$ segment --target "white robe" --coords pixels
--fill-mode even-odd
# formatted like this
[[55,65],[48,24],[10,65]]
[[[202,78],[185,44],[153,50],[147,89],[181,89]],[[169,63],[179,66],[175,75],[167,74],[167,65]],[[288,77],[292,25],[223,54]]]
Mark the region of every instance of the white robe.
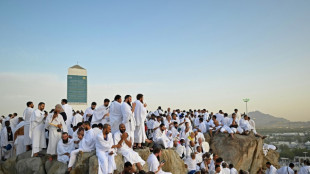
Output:
[[72,124],[73,126],[77,126],[78,123],[83,122],[83,116],[82,115],[77,113],[78,114],[75,114],[72,118]]
[[[26,136],[22,135],[18,135],[15,140],[14,143],[14,144],[16,151],[16,156],[22,153],[26,152],[26,146],[24,144],[24,137]],[[24,130],[25,126],[25,121],[21,121],[16,127],[14,133],[13,131],[13,136],[17,130],[18,131],[21,128],[23,128]]]
[[146,119],[147,113],[146,107],[145,109],[143,102],[142,104],[141,101],[137,100],[135,101],[136,105],[134,112],[134,114],[136,122],[136,126],[134,134],[134,142],[137,143],[145,143],[146,137],[145,128],[145,124],[144,124]]
[[93,113],[95,109],[94,110],[90,107],[88,107],[85,111],[83,117],[84,121],[89,121],[89,117],[86,115],[90,115],[88,114],[93,115]]
[[72,139],[68,139],[68,143],[64,144],[62,139],[61,138],[58,142],[57,147],[57,160],[60,162],[67,164],[68,160],[69,162],[69,158],[67,155],[63,155],[66,153],[70,153],[69,154],[75,149],[73,140]]
[[[142,167],[145,163],[145,161],[141,158],[137,152],[136,152],[123,141],[123,142],[121,145],[123,146],[116,151],[121,154],[125,158],[125,162],[129,161],[132,164],[140,163]],[[114,144],[118,144],[121,139],[121,137],[122,133],[119,131],[114,134]],[[128,135],[127,140],[132,142],[132,138],[129,136]]]
[[[54,113],[51,114],[46,117],[45,128],[49,130],[49,141],[48,143],[47,154],[55,155],[57,152],[57,145],[59,141],[60,140],[61,140],[62,133],[63,132],[68,132],[67,126],[63,119],[62,115],[58,114],[58,115],[53,121],[52,118]],[[56,125],[61,124],[62,126],[61,132],[57,132],[58,127],[57,129],[55,126],[51,125],[50,124],[50,123]]]
[[67,128],[70,128],[71,127],[73,112],[72,111],[72,107],[70,105],[66,104],[64,105],[62,105],[62,107],[64,110],[66,114],[67,118],[66,122]]
[[277,174],[294,174],[294,170],[293,170],[288,166],[285,166],[281,167],[281,168],[277,170]]
[[154,133],[153,137],[153,141],[158,144],[162,145],[166,148],[172,148],[173,146],[173,141],[170,140],[166,135],[166,131],[164,131],[162,132],[159,127]]
[[33,113],[30,120],[30,128],[29,135],[32,140],[32,157],[33,155],[33,154],[37,153],[43,149],[41,148],[46,148],[46,143],[44,125],[44,112],[38,109],[36,109]]
[[301,167],[298,173],[299,174],[309,174],[310,172],[310,166],[304,166],[302,167]]
[[121,105],[122,119],[122,123],[125,125],[127,133],[131,136],[130,137],[134,138],[135,124],[136,123],[135,118],[133,115],[133,112],[130,110],[132,109],[130,105],[128,103],[124,102]]
[[103,105],[100,106],[94,110],[92,119],[91,124],[94,125],[92,124],[97,124],[102,123],[103,125],[107,123],[109,123],[109,116],[106,116],[103,120],[104,115],[108,113],[109,113],[109,107],[107,107]]
[[[13,155],[13,138],[12,141],[8,141],[8,138],[7,127],[3,127],[2,131],[1,132],[0,139],[1,137],[1,143],[0,141],[1,147],[1,158],[3,155],[5,159],[11,158],[10,157]],[[12,147],[10,150],[5,150],[7,149],[3,147],[5,146],[5,147],[9,145],[9,143]],[[10,133],[13,134],[13,132]],[[13,136],[15,135],[11,136],[14,138]]]
[[31,145],[32,142],[30,136],[29,136],[30,120],[32,114],[34,110],[33,108],[29,107],[28,107],[24,110],[23,117],[25,123],[24,128],[24,143],[25,147],[27,145]]
[[114,171],[116,168],[116,166],[114,158],[115,154],[110,155],[109,154],[110,152],[114,152],[115,153],[115,150],[111,148],[114,145],[112,135],[110,132],[107,136],[107,138],[105,141],[103,134],[98,134],[97,138],[96,139],[96,155],[98,158],[98,166],[99,164],[98,170],[98,174],[103,174],[114,173]]
[[82,140],[80,140],[79,144],[79,148],[75,150],[71,151],[70,156],[68,167],[72,167],[74,165],[77,156],[80,151],[85,152],[92,152],[90,151],[95,150],[96,138],[95,134],[94,133],[93,129],[91,129],[87,131],[84,131],[84,136]]
[[184,158],[186,154],[186,150],[185,146],[181,145],[182,144],[177,144],[177,147],[175,147],[175,150],[182,159],[182,155],[183,157]]
[[95,150],[96,144],[96,136],[97,136],[93,130],[94,129],[91,129],[87,131],[84,131],[84,136],[79,145],[79,149],[84,152],[92,152],[90,151]]
[[112,134],[113,134],[119,130],[119,126],[122,122],[122,116],[121,107],[121,103],[117,102],[118,101],[113,101],[110,106],[110,118],[111,130]]
[[235,168],[231,168],[230,170],[230,174],[238,174],[238,172]]
[[[152,153],[148,158],[147,160],[148,166],[149,171],[155,172],[157,171],[160,164],[156,156]],[[158,173],[155,174],[172,174],[169,172],[165,172],[161,170],[163,169],[160,169]]]
[[266,172],[266,174],[277,174],[277,170],[272,164],[269,169],[267,167]]

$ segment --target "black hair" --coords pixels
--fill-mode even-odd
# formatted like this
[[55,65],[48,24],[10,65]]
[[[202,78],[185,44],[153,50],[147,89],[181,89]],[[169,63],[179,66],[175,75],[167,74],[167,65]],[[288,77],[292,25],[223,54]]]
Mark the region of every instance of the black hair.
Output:
[[68,133],[67,132],[63,132],[62,135],[66,135],[64,134],[68,135]]
[[132,97],[130,95],[126,95],[124,99],[125,100],[129,98],[130,97]]
[[235,167],[234,166],[233,164],[229,164],[229,168],[231,169]]
[[225,163],[222,163],[222,167],[225,168],[227,168],[227,163],[223,162]]
[[89,125],[90,127],[90,122],[88,121],[86,121],[82,124]]
[[155,154],[160,152],[161,150],[161,148],[159,147],[155,147],[153,150],[154,155]]
[[82,122],[78,122],[80,123],[76,123],[78,124],[75,126],[80,127],[84,124]]
[[66,105],[68,103],[67,99],[62,99],[61,101],[65,103]]
[[122,98],[121,97],[120,95],[116,95],[114,98],[114,101],[116,101]]
[[214,115],[211,117],[216,119],[217,118],[216,115]]
[[132,165],[129,161],[125,163],[124,164],[124,168],[132,167]]
[[108,128],[110,125],[108,124],[104,124],[103,126],[103,130]]
[[220,157],[216,159],[216,163],[222,163],[223,161],[224,160]]
[[109,102],[111,101],[108,99],[104,99],[104,103]]
[[136,100],[140,100],[143,96],[143,94],[138,94],[136,98],[138,99]]
[[91,105],[97,105],[97,103],[96,102],[92,102]]
[[290,168],[293,168],[294,166],[293,162],[292,164],[291,162],[289,165]]
[[215,165],[215,169],[221,166],[219,165]]
[[32,101],[28,101],[26,105],[27,105],[28,108],[33,102]]
[[270,165],[272,164],[268,161],[267,163],[266,161],[266,165]]
[[93,128],[95,128],[99,126],[97,124],[93,124],[92,127]]
[[38,104],[40,106],[46,103],[42,102],[41,102]]
[[98,128],[103,128],[103,124],[101,123],[99,123],[98,126]]

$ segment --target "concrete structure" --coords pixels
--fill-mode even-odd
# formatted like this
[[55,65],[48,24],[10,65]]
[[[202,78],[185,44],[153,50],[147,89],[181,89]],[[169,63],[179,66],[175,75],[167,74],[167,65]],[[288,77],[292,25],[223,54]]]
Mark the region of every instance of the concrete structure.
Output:
[[68,104],[71,105],[74,110],[81,110],[85,111],[85,110],[87,107],[87,70],[82,67],[78,65],[74,65],[68,69],[67,82],[67,96]]

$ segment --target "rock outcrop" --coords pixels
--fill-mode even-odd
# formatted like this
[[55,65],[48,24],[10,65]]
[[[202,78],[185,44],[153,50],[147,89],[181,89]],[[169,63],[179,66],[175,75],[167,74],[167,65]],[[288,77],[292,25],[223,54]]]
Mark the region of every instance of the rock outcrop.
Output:
[[[268,160],[277,168],[281,167],[278,165],[279,153],[270,149],[266,157],[264,156],[262,148],[263,146],[263,139],[255,137],[252,132],[249,136],[239,135],[235,135],[235,139],[233,139],[226,134],[220,134],[216,135],[211,139],[208,134],[205,134],[206,141],[208,141],[213,152],[223,158],[228,164],[233,163],[236,169],[240,170],[240,169],[249,171],[252,174],[256,173],[261,168],[265,169],[265,164]],[[52,161],[48,161],[47,156],[43,153],[41,157],[31,158],[31,152],[27,152],[15,157],[13,157],[7,160],[0,165],[0,174],[64,174],[67,169],[67,164],[59,162],[55,159]],[[88,153],[81,153],[77,156],[77,160],[71,174],[97,174],[98,168],[98,162],[95,151]],[[161,160],[167,161],[163,167],[163,170],[175,174],[186,174],[187,171],[183,162],[175,151],[171,149],[162,150]],[[115,174],[123,171],[124,159],[121,155],[116,155],[115,160],[117,167]],[[150,153],[149,148],[137,150],[142,159],[146,161]],[[148,167],[146,163],[143,167],[144,171],[148,171]]]
[[263,148],[263,140],[257,137],[252,133],[246,136],[244,135],[235,135],[235,139],[233,139],[227,134],[220,134],[216,135],[211,139],[207,133],[205,136],[206,140],[209,141],[210,147],[216,155],[217,154],[225,160],[228,164],[232,163],[235,167],[238,170],[242,169],[250,172],[251,173],[256,173],[259,169],[264,167],[267,160],[274,163],[277,168],[278,164],[279,154],[275,151],[271,152],[266,156],[264,156],[262,146]]
[[[7,160],[0,165],[0,174],[64,174],[67,169],[67,164],[59,162],[55,159],[52,161],[48,161],[47,156],[43,153],[41,157],[37,157],[31,158],[31,152],[25,152],[17,157],[13,157]],[[77,156],[77,160],[71,174],[97,174],[98,168],[98,161],[96,156],[95,151],[88,153],[81,153]],[[177,153],[173,150],[169,149],[167,150],[163,150],[161,160],[165,160],[166,163],[163,169],[164,171],[171,172],[174,174],[185,174],[187,170],[186,169],[183,161],[179,157]],[[124,158],[120,155],[116,155],[115,159],[117,170],[113,173],[118,174],[123,170],[124,162]],[[150,153],[149,148],[137,150],[142,159],[146,161]],[[146,163],[143,167],[144,171],[148,171],[148,167]]]

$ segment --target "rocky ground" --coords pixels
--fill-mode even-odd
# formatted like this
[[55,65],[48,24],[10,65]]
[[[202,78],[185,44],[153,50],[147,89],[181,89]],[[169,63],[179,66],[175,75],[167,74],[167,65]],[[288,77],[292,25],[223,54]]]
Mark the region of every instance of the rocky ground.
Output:
[[[211,139],[207,133],[204,138],[209,142],[211,149],[221,157],[228,163],[233,163],[236,169],[241,170],[239,169],[248,170],[252,174],[256,173],[261,168],[265,168],[265,162],[270,161],[275,167],[279,167],[278,163],[279,155],[277,151],[269,151],[267,156],[264,156],[262,150],[263,140],[254,136],[253,133],[247,136],[239,135],[235,135],[235,139],[231,139],[227,134],[219,134],[212,138]],[[0,174],[64,174],[67,169],[67,165],[56,160],[48,161],[47,156],[43,154],[42,157],[31,158],[31,152],[26,152],[16,157],[12,157],[0,165]],[[98,166],[98,161],[94,151],[89,153],[82,153],[78,155],[75,167],[70,174],[97,174]],[[186,169],[183,161],[178,156],[174,150],[169,149],[167,150],[163,150],[161,161],[163,158],[166,162],[163,168],[164,171],[171,172],[174,174],[187,174]],[[120,173],[123,169],[124,159],[121,155],[117,155],[115,158],[117,169],[114,173]],[[136,150],[145,162],[150,153],[149,149]],[[146,164],[142,167],[147,171],[148,166]]]

